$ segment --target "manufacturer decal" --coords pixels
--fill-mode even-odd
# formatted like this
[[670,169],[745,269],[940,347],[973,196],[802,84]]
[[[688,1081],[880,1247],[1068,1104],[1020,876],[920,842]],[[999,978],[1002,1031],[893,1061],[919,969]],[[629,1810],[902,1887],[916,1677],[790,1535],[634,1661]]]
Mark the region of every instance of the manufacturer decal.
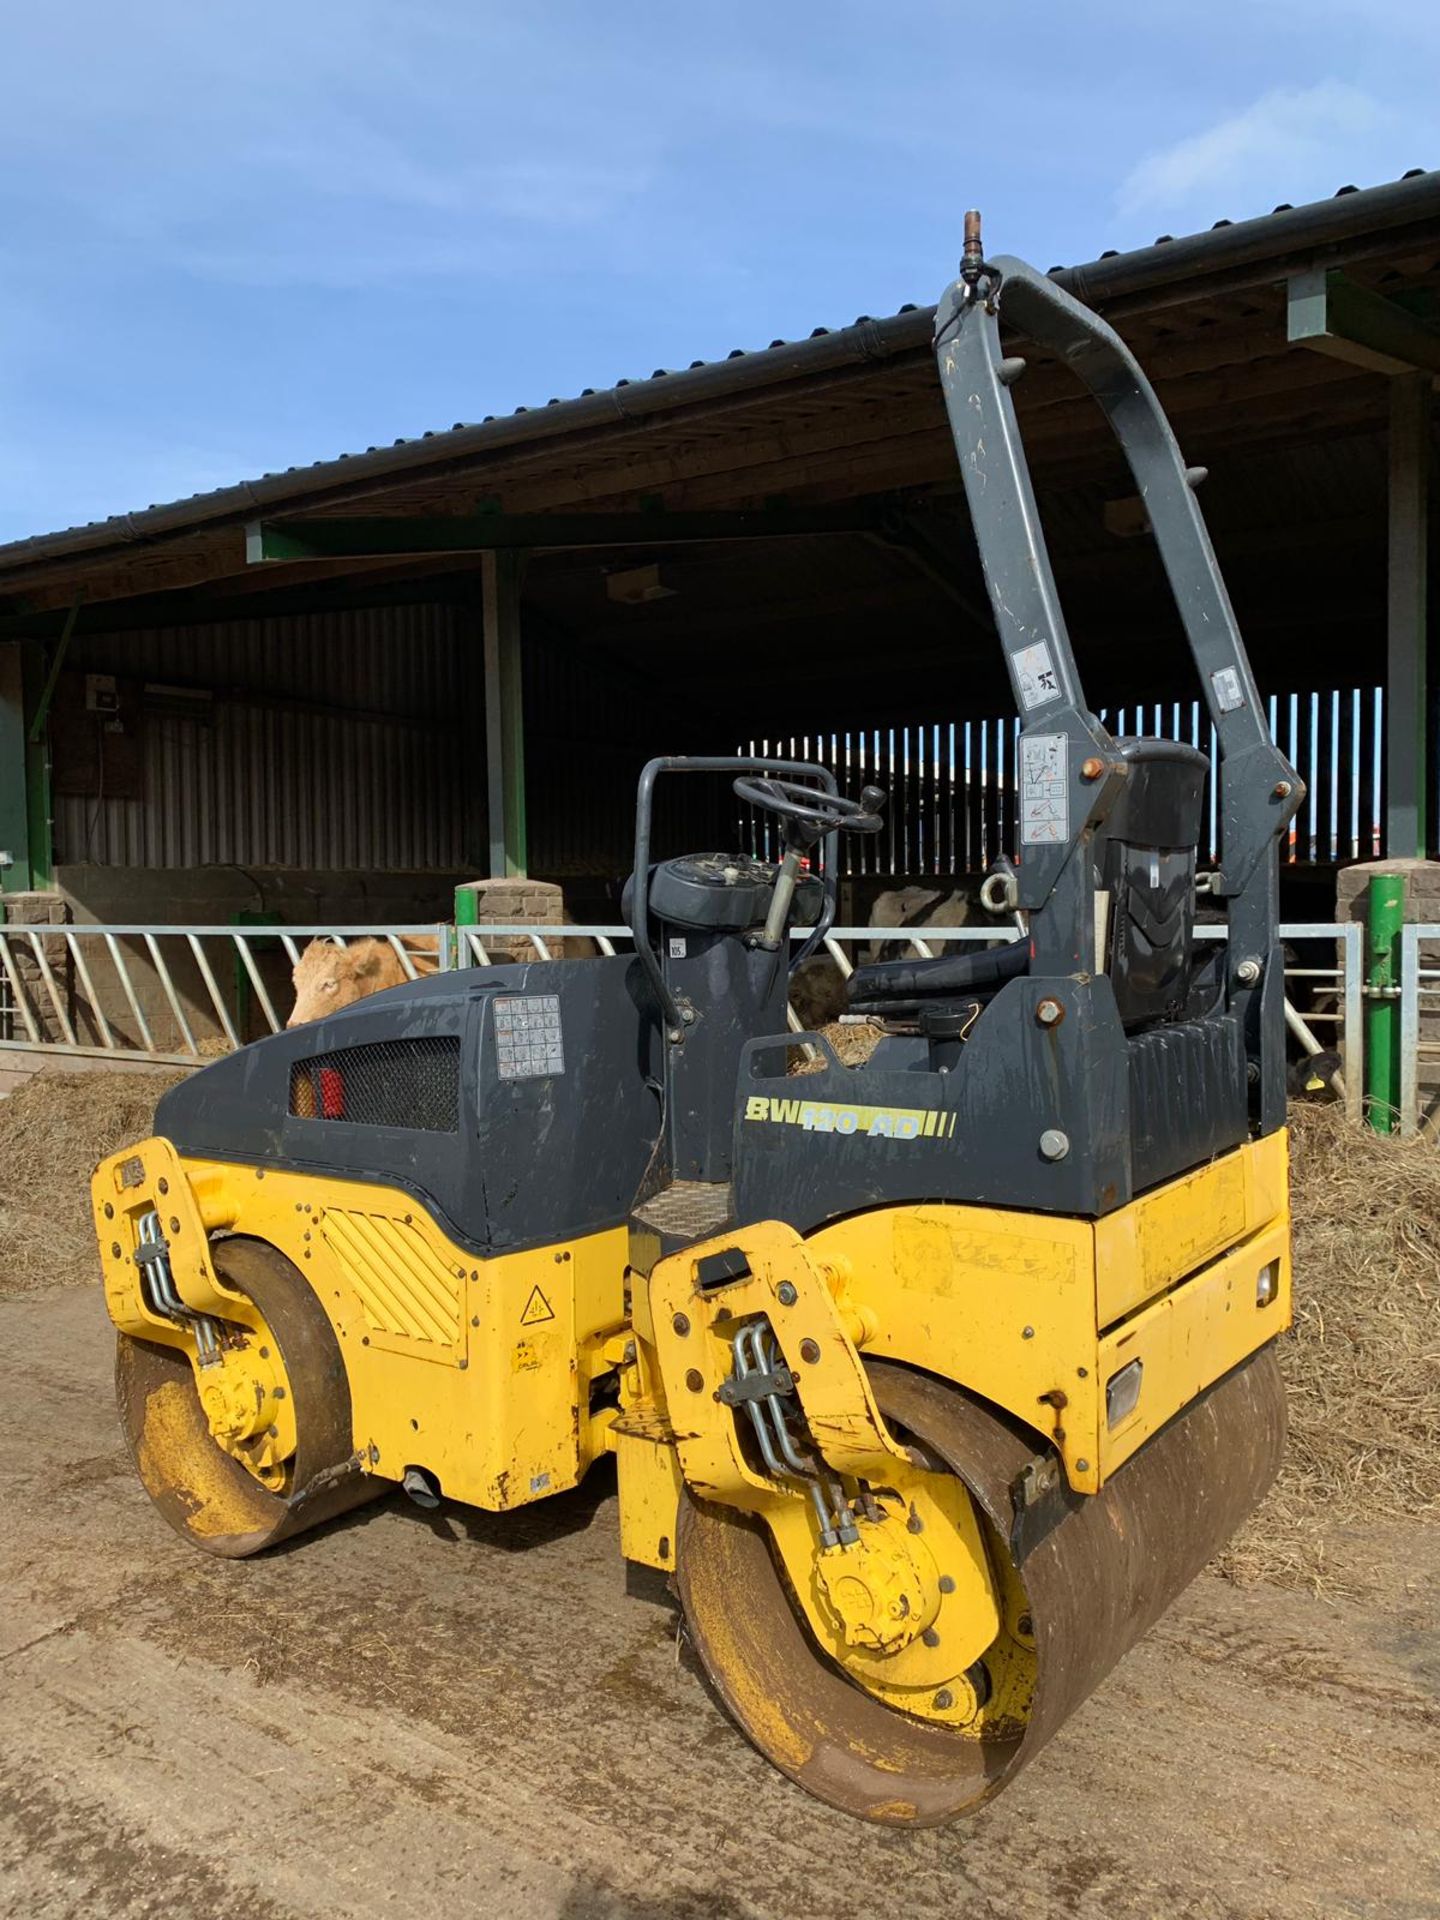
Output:
[[958,1115],[940,1110],[832,1104],[801,1099],[757,1095],[747,1098],[744,1120],[798,1126],[807,1131],[899,1140],[954,1137]]

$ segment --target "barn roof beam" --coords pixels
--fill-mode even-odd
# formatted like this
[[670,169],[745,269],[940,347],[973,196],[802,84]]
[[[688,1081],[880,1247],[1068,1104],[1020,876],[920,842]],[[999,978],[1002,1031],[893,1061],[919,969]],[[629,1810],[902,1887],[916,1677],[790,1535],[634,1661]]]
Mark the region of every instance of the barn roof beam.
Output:
[[1301,345],[1376,372],[1392,375],[1421,372],[1440,377],[1440,329],[1406,306],[1358,284],[1341,271],[1315,267],[1290,278],[1287,284],[1287,336],[1291,345]]
[[883,503],[861,502],[812,508],[782,507],[728,511],[555,514],[389,515],[260,519],[246,525],[247,564],[459,552],[550,551],[844,535],[879,531],[885,512]]
[[890,517],[883,536],[885,545],[903,554],[913,567],[935,585],[957,606],[974,632],[991,639],[995,634],[994,619],[985,596],[983,578],[977,581],[978,563],[972,573],[961,560],[962,542],[974,553],[974,539],[969,527],[947,529],[943,535],[923,516],[900,512]]

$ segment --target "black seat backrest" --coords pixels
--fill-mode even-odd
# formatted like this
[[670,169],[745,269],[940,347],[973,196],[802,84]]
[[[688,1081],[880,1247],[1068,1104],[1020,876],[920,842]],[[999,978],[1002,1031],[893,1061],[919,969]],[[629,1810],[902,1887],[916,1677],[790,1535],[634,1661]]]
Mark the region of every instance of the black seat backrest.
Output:
[[1195,880],[1208,762],[1207,756],[1189,745],[1155,738],[1127,738],[1116,742],[1129,770],[1123,794],[1104,825],[1099,852],[1101,883],[1110,896],[1109,973],[1122,1021],[1128,1030],[1183,1017],[1187,1010],[1192,983]]

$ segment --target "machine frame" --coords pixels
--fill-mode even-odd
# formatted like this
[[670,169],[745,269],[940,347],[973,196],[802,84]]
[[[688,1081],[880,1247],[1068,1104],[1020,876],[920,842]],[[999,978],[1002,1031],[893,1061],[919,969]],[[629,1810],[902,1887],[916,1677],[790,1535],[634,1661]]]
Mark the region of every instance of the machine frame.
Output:
[[[155,1137],[102,1163],[92,1191],[125,1426],[141,1477],[167,1519],[204,1550],[242,1558],[390,1488],[504,1511],[573,1487],[603,1454],[617,1456],[622,1554],[673,1577],[699,1655],[737,1721],[780,1768],[847,1812],[902,1825],[953,1818],[1011,1777],[1259,1500],[1279,1464],[1285,1416],[1272,1342],[1290,1321],[1290,1263],[1276,845],[1304,790],[1272,743],[1184,461],[1148,381],[1110,326],[1019,260],[986,261],[968,216],[965,261],[936,318],[940,378],[1021,723],[1021,861],[993,875],[991,897],[1026,916],[1025,947],[1007,957],[870,970],[859,995],[905,1011],[865,1066],[844,1067],[824,1038],[783,1030],[790,925],[811,925],[802,959],[833,921],[838,831],[874,829],[883,795],[846,799],[818,762],[654,759],[641,778],[629,911],[636,956],[473,969],[413,983],[219,1062],[161,1099]],[[1025,363],[1003,350],[1001,316],[1065,358],[1108,414],[1148,510],[1221,748],[1223,856],[1207,883],[1230,935],[1214,977],[1191,967],[1197,769],[1185,749],[1113,739],[1084,704],[1010,398]],[[662,773],[723,771],[781,820],[786,852],[774,866],[720,853],[651,864],[652,792]],[[1121,966],[1121,915],[1145,977]]]

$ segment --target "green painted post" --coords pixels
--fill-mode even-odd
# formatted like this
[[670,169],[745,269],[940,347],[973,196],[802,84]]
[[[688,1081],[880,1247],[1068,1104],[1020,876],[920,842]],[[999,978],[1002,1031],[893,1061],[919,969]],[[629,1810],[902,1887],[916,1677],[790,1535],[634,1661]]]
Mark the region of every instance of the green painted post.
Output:
[[452,944],[451,965],[459,968],[469,958],[468,949],[465,944],[467,938],[465,930],[478,924],[478,895],[473,886],[462,884],[456,887],[454,894],[454,923],[456,938]]
[[1393,379],[1390,384],[1387,663],[1385,703],[1387,793],[1385,852],[1392,858],[1426,858],[1429,848],[1427,745],[1429,703],[1427,695],[1427,583],[1429,568],[1429,487],[1431,456],[1431,376],[1419,373]]
[[43,649],[34,641],[0,644],[0,850],[11,856],[0,872],[0,891],[13,892],[47,888],[51,884],[52,862],[49,743],[42,730],[38,740],[29,739],[44,675]]
[[1399,937],[1405,919],[1403,878],[1396,874],[1377,874],[1370,877],[1367,899],[1366,1007],[1365,1062],[1365,1114],[1368,1125],[1380,1135],[1394,1132],[1398,1113],[1400,1083],[1397,956]]
[[0,891],[28,890],[30,883],[29,829],[26,776],[27,762],[22,650],[18,643],[0,644],[0,850],[6,863],[0,869]]
[[485,553],[481,566],[484,627],[484,676],[488,804],[491,878],[524,876],[529,871],[526,821],[520,591],[525,555],[515,552]]

